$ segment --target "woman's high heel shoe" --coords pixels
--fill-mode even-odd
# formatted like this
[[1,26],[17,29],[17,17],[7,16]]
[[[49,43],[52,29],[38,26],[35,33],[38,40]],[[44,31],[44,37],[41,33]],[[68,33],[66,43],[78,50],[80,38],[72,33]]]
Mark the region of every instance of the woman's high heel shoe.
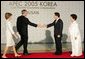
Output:
[[72,55],[71,53],[71,57],[74,57],[73,53]]
[[2,58],[8,58],[6,56],[2,56]]
[[16,58],[20,57],[22,55],[15,55]]

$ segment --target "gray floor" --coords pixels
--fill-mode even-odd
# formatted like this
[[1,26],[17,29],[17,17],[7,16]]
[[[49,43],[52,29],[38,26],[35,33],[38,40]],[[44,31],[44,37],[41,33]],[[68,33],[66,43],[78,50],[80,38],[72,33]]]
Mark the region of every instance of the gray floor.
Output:
[[[45,52],[54,52],[55,50],[55,44],[52,43],[48,44],[50,43],[45,44],[41,44],[37,43],[38,44],[28,44],[28,51],[31,53],[35,53],[39,52],[37,53],[42,52],[42,53]],[[71,43],[62,43],[62,44],[63,49],[62,47],[64,53],[66,51],[71,51]],[[3,53],[5,45],[6,44],[1,44],[1,53]],[[21,47],[18,52],[23,52],[22,49],[23,51],[23,47]],[[82,43],[82,48],[84,52],[84,43]],[[8,53],[12,53],[10,52],[14,53],[12,52],[14,51],[10,50],[9,49]],[[12,49],[11,46],[10,49]]]

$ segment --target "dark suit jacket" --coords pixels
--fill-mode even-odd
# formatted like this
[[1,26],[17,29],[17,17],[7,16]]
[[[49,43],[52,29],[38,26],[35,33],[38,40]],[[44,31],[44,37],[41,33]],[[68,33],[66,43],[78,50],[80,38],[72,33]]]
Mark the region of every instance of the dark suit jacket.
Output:
[[29,21],[29,19],[24,16],[19,16],[17,19],[17,29],[19,33],[23,35],[27,35],[28,31],[28,25],[30,25],[36,27],[37,27],[37,24],[35,24]]
[[62,36],[63,24],[63,22],[60,18],[56,23],[56,19],[54,22],[47,25],[47,28],[53,26],[54,26],[54,36],[60,35],[61,38]]

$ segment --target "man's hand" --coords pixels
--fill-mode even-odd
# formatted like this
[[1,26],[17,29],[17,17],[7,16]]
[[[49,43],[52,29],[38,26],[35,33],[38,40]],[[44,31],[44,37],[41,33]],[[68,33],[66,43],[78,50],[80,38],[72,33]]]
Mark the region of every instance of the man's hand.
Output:
[[60,38],[60,35],[57,35],[58,38]]
[[45,24],[41,23],[40,24],[39,22],[38,27],[43,28],[47,27]]
[[41,29],[42,25],[40,22],[37,27],[40,27]]

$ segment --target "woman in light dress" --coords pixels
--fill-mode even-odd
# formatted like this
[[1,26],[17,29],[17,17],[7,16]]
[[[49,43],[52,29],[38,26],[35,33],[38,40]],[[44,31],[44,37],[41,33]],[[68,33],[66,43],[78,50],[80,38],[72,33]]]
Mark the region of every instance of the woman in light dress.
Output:
[[12,25],[10,21],[12,16],[12,14],[10,13],[5,13],[6,23],[6,47],[2,56],[2,58],[7,58],[6,55],[7,51],[9,47],[13,47],[13,52],[14,50],[15,57],[19,57],[21,55],[17,54],[17,53],[15,49],[15,43],[12,37],[14,36],[16,39],[17,37],[14,32],[12,28]]
[[72,48],[72,52],[71,56],[73,57],[74,56],[81,56],[82,54],[82,45],[80,32],[79,27],[77,21],[76,23],[77,15],[76,14],[72,14],[70,15],[71,17],[71,22],[72,22],[70,26],[69,27],[69,34],[71,41]]

